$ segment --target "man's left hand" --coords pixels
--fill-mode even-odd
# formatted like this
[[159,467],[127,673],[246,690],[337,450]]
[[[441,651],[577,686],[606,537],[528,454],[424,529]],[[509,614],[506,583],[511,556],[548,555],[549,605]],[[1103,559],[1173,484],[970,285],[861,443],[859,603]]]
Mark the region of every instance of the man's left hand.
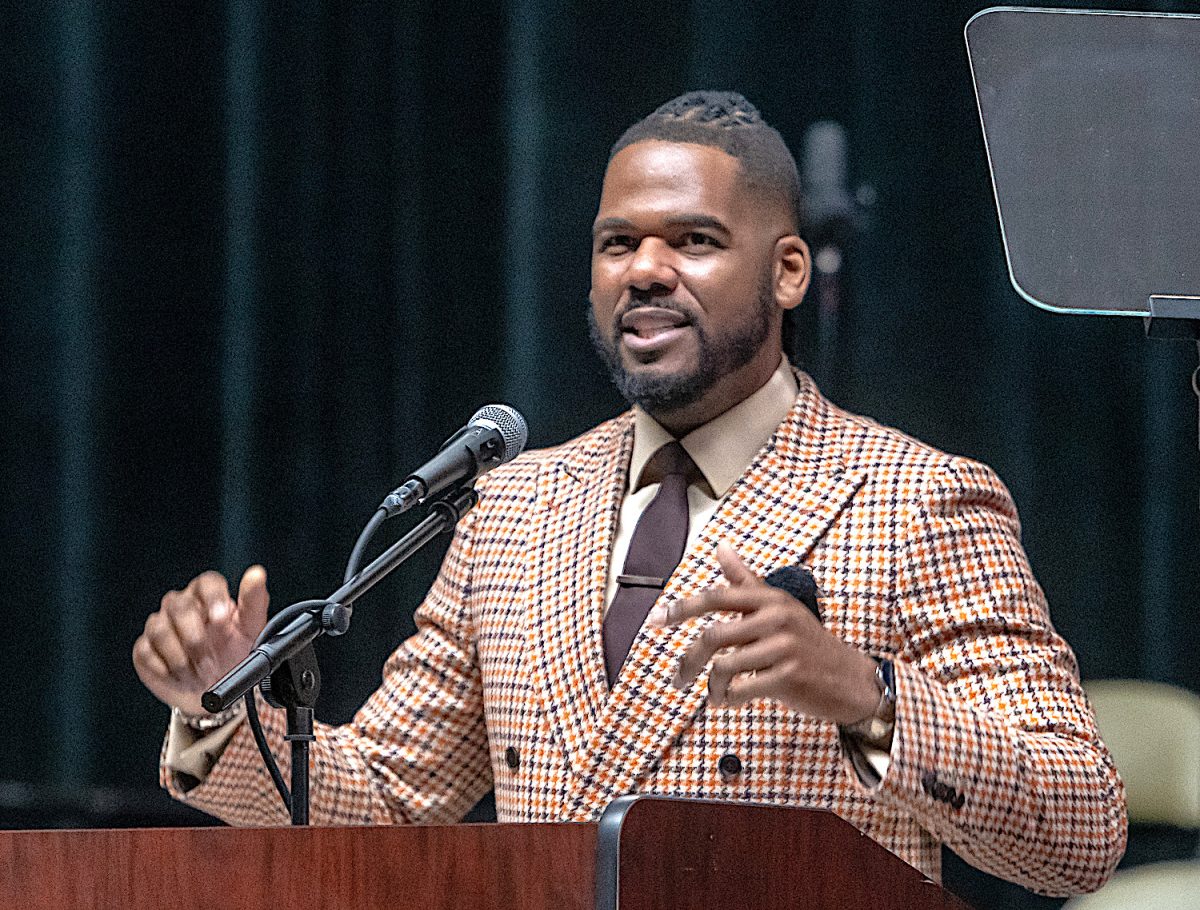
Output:
[[872,716],[881,696],[875,680],[875,660],[830,633],[806,607],[783,590],[768,585],[743,563],[731,546],[723,543],[717,547],[717,559],[729,584],[651,611],[648,622],[661,628],[715,612],[737,613],[736,618],[710,624],[682,656],[672,685],[681,688],[692,682],[711,659],[713,665],[708,680],[709,702],[715,706],[737,706],[757,698],[771,698],[811,717],[848,725]]

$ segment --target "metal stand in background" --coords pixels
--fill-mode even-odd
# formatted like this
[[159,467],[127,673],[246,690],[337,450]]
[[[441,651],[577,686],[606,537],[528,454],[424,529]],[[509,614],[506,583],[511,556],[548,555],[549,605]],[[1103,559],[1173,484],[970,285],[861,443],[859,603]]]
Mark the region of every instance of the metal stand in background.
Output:
[[[1146,336],[1150,338],[1195,341],[1200,355],[1200,296],[1152,295],[1148,298],[1149,315],[1144,318]],[[1200,364],[1193,371],[1191,380],[1192,388],[1198,399],[1197,444],[1200,449]]]
[[1193,340],[1200,340],[1200,296],[1152,295],[1147,300],[1148,315],[1144,317],[1146,337]]

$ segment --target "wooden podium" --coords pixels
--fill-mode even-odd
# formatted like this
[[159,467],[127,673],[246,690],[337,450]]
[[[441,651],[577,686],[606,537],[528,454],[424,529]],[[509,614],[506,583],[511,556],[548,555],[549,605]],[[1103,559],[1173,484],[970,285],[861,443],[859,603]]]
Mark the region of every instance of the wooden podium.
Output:
[[233,910],[394,910],[398,908],[527,908],[531,910],[669,910],[804,908],[860,908],[969,910],[966,904],[831,813],[816,810],[627,796],[613,803],[598,824],[499,824],[393,827],[237,829],[225,828],[0,832],[0,907],[27,910],[211,910],[218,907]]

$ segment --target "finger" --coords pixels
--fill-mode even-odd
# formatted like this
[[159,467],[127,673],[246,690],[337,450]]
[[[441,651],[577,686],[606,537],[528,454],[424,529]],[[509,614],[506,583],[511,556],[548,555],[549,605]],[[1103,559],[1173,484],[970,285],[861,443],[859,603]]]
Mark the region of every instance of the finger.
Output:
[[253,565],[243,574],[239,587],[236,616],[237,624],[248,637],[255,638],[265,625],[269,604],[269,595],[267,587],[267,573],[262,565]]
[[166,664],[157,654],[146,637],[142,635],[135,641],[133,649],[133,662],[139,677],[144,684],[160,683],[169,679],[169,669]]
[[160,612],[170,624],[175,636],[178,640],[194,665],[198,665],[210,649],[208,640],[205,608],[197,598],[189,594],[172,592],[163,598]]
[[184,592],[193,594],[203,606],[206,622],[222,622],[231,614],[233,606],[227,580],[220,574],[214,571],[208,571],[195,578]]
[[787,679],[787,670],[777,664],[752,675],[744,673],[733,678],[727,685],[724,695],[723,704],[729,707],[736,707],[758,698],[778,698],[780,693],[786,691]]
[[709,703],[717,706],[724,704],[732,681],[741,674],[748,674],[769,671],[787,654],[786,644],[777,638],[768,640],[761,640],[743,647],[736,648],[728,653],[714,659],[708,681]]
[[716,612],[751,613],[760,608],[766,595],[756,587],[713,587],[698,595],[655,606],[646,619],[649,624],[656,627],[676,625],[690,619]]
[[195,666],[191,663],[168,618],[160,613],[151,614],[147,621],[144,636],[151,648],[167,669],[167,676],[174,684],[189,687],[195,684],[198,680]]
[[740,585],[749,584],[759,579],[744,563],[730,544],[723,542],[717,545],[716,553],[717,561],[730,585],[736,587]]
[[673,682],[677,688],[682,688],[696,678],[704,667],[720,649],[746,645],[761,639],[764,630],[761,625],[745,617],[734,620],[715,623],[706,627],[688,648],[680,659]]

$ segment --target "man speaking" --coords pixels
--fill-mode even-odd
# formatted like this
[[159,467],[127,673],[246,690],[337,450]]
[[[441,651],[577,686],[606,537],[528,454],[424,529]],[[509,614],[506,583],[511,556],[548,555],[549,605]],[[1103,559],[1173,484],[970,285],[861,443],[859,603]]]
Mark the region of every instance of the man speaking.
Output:
[[[1110,875],[1125,847],[1123,788],[1080,688],[1073,653],[1055,631],[1021,546],[1014,503],[991,470],[834,407],[783,355],[783,314],[801,303],[809,282],[809,251],[798,234],[800,198],[795,162],[780,137],[739,94],[695,91],[669,102],[625,132],[610,155],[594,227],[590,324],[594,344],[632,410],[556,448],[528,453],[480,480],[481,503],[460,524],[437,579],[416,614],[417,632],[390,657],[379,687],[348,725],[319,728],[313,754],[312,819],[319,824],[454,822],[492,787],[500,821],[588,820],[628,792],[829,808],[931,877],[939,878],[942,842],[984,870],[1053,895],[1094,890]],[[209,571],[166,597],[133,648],[136,670],[154,694],[174,709],[163,760],[162,783],[178,798],[236,824],[279,824],[287,819],[240,713],[215,718],[201,712],[198,696],[246,654],[267,618],[266,572],[255,566],[243,576],[235,602],[221,576]],[[265,708],[263,725],[286,770],[282,716]],[[797,597],[787,573],[814,579],[818,596]]]

